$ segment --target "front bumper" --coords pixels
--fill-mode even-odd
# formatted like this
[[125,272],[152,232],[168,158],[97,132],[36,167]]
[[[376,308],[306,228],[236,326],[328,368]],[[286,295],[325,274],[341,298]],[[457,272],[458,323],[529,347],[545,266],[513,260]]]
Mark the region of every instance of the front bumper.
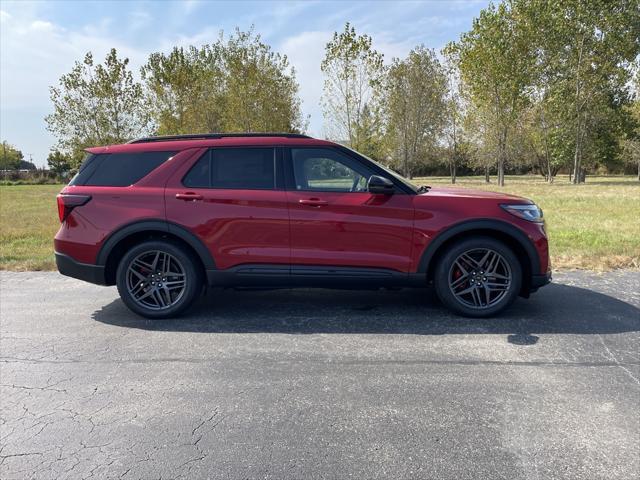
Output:
[[92,283],[102,285],[106,285],[105,274],[105,267],[103,266],[82,263],[78,262],[69,256],[58,252],[55,252],[56,263],[58,271],[63,275],[71,277]]

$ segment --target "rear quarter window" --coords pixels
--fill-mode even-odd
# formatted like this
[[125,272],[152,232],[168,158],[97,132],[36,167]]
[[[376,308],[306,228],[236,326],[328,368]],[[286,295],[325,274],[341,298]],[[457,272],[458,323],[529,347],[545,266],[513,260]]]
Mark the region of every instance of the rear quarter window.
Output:
[[163,151],[159,152],[127,153],[93,155],[85,159],[78,173],[71,181],[69,185],[100,186],[128,186],[137,182],[174,155],[176,152]]

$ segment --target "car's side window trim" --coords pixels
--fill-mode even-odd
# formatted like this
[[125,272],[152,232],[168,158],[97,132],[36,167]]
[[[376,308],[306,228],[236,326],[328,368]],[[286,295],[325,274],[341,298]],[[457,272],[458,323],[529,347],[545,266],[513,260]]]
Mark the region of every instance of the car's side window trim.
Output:
[[[216,147],[208,148],[204,153],[195,160],[191,166],[179,181],[184,188],[193,189],[220,190],[245,190],[272,191],[285,190],[284,181],[284,177],[281,147],[252,145],[252,146]],[[227,150],[246,150],[248,149],[270,149],[273,153],[273,172],[274,182],[272,187],[268,188],[244,187],[240,188],[234,187],[214,186],[213,175],[213,159],[214,151]],[[208,186],[189,186],[185,185],[185,180],[188,175],[203,158],[206,154],[208,157],[208,162],[209,166],[208,171],[209,175]]]
[[374,175],[378,175],[388,179],[394,183],[396,193],[403,194],[408,193],[402,186],[398,185],[398,182],[383,170],[379,168],[374,164],[371,164],[364,159],[353,155],[350,150],[331,146],[306,146],[284,147],[285,186],[287,190],[303,192],[332,193],[343,193],[347,194],[356,193],[366,193],[361,191],[357,192],[332,190],[297,190],[294,171],[292,149],[324,149],[336,152],[361,165],[366,169],[373,172]]

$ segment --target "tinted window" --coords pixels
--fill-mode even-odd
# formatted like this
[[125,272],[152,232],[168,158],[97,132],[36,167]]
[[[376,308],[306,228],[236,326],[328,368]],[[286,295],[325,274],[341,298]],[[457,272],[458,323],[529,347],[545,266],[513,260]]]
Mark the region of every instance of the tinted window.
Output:
[[205,187],[225,189],[275,189],[275,150],[271,148],[229,148],[227,149],[214,149],[209,151],[198,160],[183,180],[183,184],[188,187]]
[[128,186],[137,182],[171,157],[176,152],[162,152],[127,153],[119,154],[99,154],[86,159],[76,177],[71,181],[71,185],[104,186]]
[[210,185],[210,150],[200,158],[183,179],[183,185],[187,187],[196,188],[208,188]]
[[366,192],[368,179],[373,174],[365,166],[345,155],[330,149],[291,149],[296,190],[318,191]]

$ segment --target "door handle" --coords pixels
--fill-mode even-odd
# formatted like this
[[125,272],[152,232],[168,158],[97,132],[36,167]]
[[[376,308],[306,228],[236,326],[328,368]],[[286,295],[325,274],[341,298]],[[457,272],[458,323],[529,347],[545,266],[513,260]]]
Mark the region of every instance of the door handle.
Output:
[[299,200],[299,204],[307,206],[315,207],[319,207],[328,205],[328,202],[320,199],[314,198],[310,199],[301,199]]
[[183,193],[177,193],[175,196],[176,199],[186,201],[196,201],[203,200],[203,196],[199,194],[192,192],[187,192]]

